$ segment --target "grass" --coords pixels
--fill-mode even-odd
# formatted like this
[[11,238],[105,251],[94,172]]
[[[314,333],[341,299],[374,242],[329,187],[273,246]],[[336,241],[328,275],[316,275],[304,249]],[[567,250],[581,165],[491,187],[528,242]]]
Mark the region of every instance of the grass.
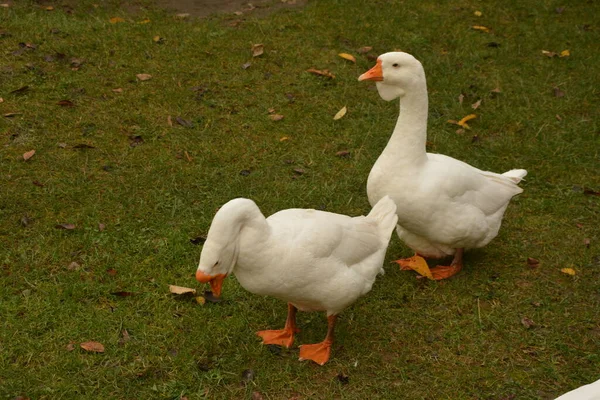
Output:
[[[249,398],[257,391],[266,399],[346,398],[433,399],[546,399],[597,379],[600,360],[600,271],[599,198],[586,189],[600,191],[599,158],[598,26],[593,18],[600,11],[596,3],[521,0],[498,2],[375,1],[367,4],[359,0],[311,2],[297,11],[282,11],[260,18],[227,15],[204,20],[178,19],[147,4],[125,10],[116,2],[87,2],[55,2],[53,12],[25,1],[0,9],[0,113],[20,113],[0,121],[0,398],[65,399],[150,398],[154,399]],[[356,49],[369,45],[373,56],[397,48],[413,53],[425,66],[430,94],[429,150],[457,157],[478,167],[501,172],[516,167],[530,170],[522,194],[511,202],[500,234],[490,246],[467,254],[465,270],[447,282],[424,282],[390,264],[371,292],[341,315],[332,359],[323,367],[297,361],[298,347],[276,354],[261,345],[254,331],[282,326],[287,308],[281,302],[247,293],[230,277],[224,284],[224,304],[199,306],[192,298],[177,299],[168,294],[167,284],[198,287],[193,276],[201,249],[188,240],[206,233],[216,208],[233,197],[252,197],[266,214],[290,207],[321,208],[353,216],[369,211],[365,188],[368,171],[388,139],[397,117],[397,102],[383,103],[369,85],[355,80],[374,63]],[[324,315],[300,313],[298,344],[320,341],[327,330]],[[472,102],[483,100],[470,131],[460,133],[446,121],[470,114]],[[97,340],[107,347],[104,354],[85,353],[77,344]],[[394,237],[386,260],[412,254]],[[337,77],[331,81],[304,72],[307,68],[330,69]],[[571,56],[546,58],[540,50],[559,52],[569,48]],[[263,42],[266,54],[252,59],[250,47]],[[276,123],[267,118],[270,107],[286,117]],[[342,51],[357,55],[356,65],[336,56]],[[254,380],[240,384],[245,369],[254,370]],[[331,118],[344,105],[349,113],[337,122]],[[536,269],[526,265],[528,256],[541,261]],[[489,33],[474,31],[472,24],[493,28]],[[37,153],[25,163],[21,155],[34,148]],[[560,273],[562,267],[575,268],[575,277]],[[56,229],[63,222],[77,225],[74,230]],[[520,322],[525,316],[536,324],[528,329]],[[147,82],[135,78],[140,72],[153,75]],[[125,298],[111,294],[120,291],[135,293]],[[351,157],[336,157],[340,150],[351,151]],[[188,121],[193,127],[178,125],[176,117]],[[111,17],[122,17],[125,22],[110,24]],[[56,105],[70,99],[75,107]],[[565,94],[556,98],[555,86]]]

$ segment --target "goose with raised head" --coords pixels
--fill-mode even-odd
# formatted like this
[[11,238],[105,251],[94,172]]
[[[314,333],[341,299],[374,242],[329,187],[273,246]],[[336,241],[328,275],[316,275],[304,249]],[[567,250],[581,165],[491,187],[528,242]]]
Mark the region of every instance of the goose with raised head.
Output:
[[397,260],[402,269],[428,270],[425,258],[438,258],[454,256],[450,265],[431,268],[431,278],[437,280],[447,278],[457,273],[463,267],[463,252],[467,249],[483,247],[491,241],[498,233],[504,213],[512,197],[522,192],[518,184],[527,173],[525,169],[514,169],[501,174],[481,170],[459,160],[443,155],[426,152],[428,97],[425,74],[421,63],[410,54],[402,52],[390,52],[379,56],[374,67],[359,77],[359,81],[368,80],[376,82],[378,93],[386,102],[400,98],[400,114],[390,140],[370,171],[367,184],[367,192],[370,203],[374,204],[386,195],[391,197],[398,206],[398,220],[397,233],[401,240],[416,253],[413,257]]
[[288,314],[284,329],[257,332],[265,344],[272,344],[290,347],[298,330],[296,323],[296,311],[326,311],[328,320],[328,330],[325,340],[320,343],[300,346],[300,360],[308,359],[322,365],[329,359],[333,338],[334,327],[337,315],[361,296],[369,292],[378,273],[383,273],[382,265],[392,232],[397,223],[396,204],[385,195],[372,209],[367,216],[354,217],[309,209],[289,209],[280,211],[266,218],[252,200],[240,198],[231,200],[218,210],[213,220],[203,247],[196,275],[198,281],[210,284],[215,295],[220,296],[224,278],[232,272],[246,290],[256,294],[273,296],[288,303]]

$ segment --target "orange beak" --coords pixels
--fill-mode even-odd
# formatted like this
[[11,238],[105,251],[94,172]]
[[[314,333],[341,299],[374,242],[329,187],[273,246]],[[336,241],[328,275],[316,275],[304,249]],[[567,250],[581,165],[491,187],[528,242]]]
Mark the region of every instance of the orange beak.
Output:
[[213,294],[217,297],[220,297],[221,292],[224,279],[227,275],[225,274],[209,275],[197,269],[196,276],[196,280],[202,283],[210,283]]
[[378,59],[376,65],[372,68],[360,76],[359,76],[358,80],[361,81],[365,80],[378,81],[383,81],[383,76],[382,65],[381,60]]

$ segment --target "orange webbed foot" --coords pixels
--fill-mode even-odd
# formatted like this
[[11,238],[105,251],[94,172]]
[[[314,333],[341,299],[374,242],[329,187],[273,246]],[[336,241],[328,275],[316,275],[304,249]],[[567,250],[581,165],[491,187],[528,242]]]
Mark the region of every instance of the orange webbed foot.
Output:
[[299,361],[307,360],[311,360],[315,362],[320,365],[324,365],[329,359],[331,351],[331,342],[327,341],[315,344],[303,345],[300,346],[300,354]]
[[271,344],[283,346],[287,348],[291,347],[294,341],[294,333],[298,332],[298,329],[284,329],[280,330],[266,330],[255,333],[262,338],[264,344]]
[[456,274],[460,271],[462,266],[451,265],[449,266],[439,266],[431,269],[432,279],[435,280],[442,280],[450,277]]

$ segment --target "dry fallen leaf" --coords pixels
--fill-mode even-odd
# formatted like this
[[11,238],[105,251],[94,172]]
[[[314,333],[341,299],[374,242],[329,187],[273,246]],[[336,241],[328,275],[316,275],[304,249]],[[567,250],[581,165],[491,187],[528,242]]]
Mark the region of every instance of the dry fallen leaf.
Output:
[[577,273],[576,272],[573,268],[562,268],[560,271],[565,274],[572,276],[573,276]]
[[123,89],[121,88],[116,88],[111,90],[115,93],[122,93],[123,91]]
[[327,70],[319,70],[312,68],[308,69],[305,71],[316,75],[327,77],[332,79],[335,78],[335,75],[334,75]]
[[199,296],[195,297],[197,303],[201,305],[204,305],[206,303],[206,299],[202,296]]
[[567,49],[562,51],[561,52],[559,56],[559,57],[563,58],[564,57],[569,57],[570,55],[570,51]]
[[167,123],[171,128],[173,125],[173,124],[171,116],[169,115],[167,118]]
[[113,24],[125,22],[125,20],[123,18],[119,17],[113,17],[109,19],[109,22]]
[[4,99],[0,97],[0,103],[3,103],[4,101]]
[[271,120],[275,121],[279,121],[283,119],[284,117],[283,115],[279,114],[271,114],[268,116]]
[[490,28],[483,26],[478,25],[474,25],[473,27],[472,25],[472,29],[487,33],[490,32]]
[[347,108],[348,107],[344,106],[337,112],[333,118],[334,120],[338,120],[345,116],[345,115],[347,112]]
[[23,154],[23,159],[26,161],[33,157],[36,151],[35,150],[31,150],[26,152]]
[[284,136],[280,138],[279,141],[282,142],[289,140],[289,137],[288,136]]
[[350,54],[346,53],[339,53],[338,56],[354,63],[356,63],[356,61],[355,57]]
[[146,18],[138,22],[138,24],[146,24],[152,21],[148,18]]
[[475,16],[480,17],[482,16],[482,12],[480,11],[475,11],[474,14]]
[[548,50],[543,50],[540,52],[550,58],[551,58],[557,55],[555,52],[547,51]]
[[529,318],[525,316],[521,320],[522,325],[526,328],[529,329],[535,326],[535,323]]
[[481,104],[482,100],[480,99],[478,100],[470,106],[474,109],[477,109]]
[[493,89],[489,92],[494,93],[500,93],[502,92],[500,88],[498,87],[497,87]]
[[365,46],[361,48],[356,51],[360,54],[365,54],[372,50],[372,47],[370,46]]
[[539,267],[540,261],[536,259],[531,257],[528,257],[527,260],[527,265],[531,267],[531,268],[535,268]]
[[152,75],[143,73],[141,74],[137,74],[136,77],[141,81],[146,81],[152,78]]
[[591,240],[588,238],[584,238],[583,242],[585,247],[588,248],[590,247]]
[[184,287],[173,285],[169,285],[169,291],[174,294],[180,295],[183,294],[187,294],[189,293],[194,294],[196,293],[196,289],[195,289]]
[[252,55],[253,57],[257,57],[263,54],[264,52],[264,45],[262,44],[253,44],[252,47]]
[[77,227],[73,224],[67,223],[61,223],[63,224],[59,224],[55,225],[55,228],[60,229],[69,230],[73,230]]
[[553,89],[553,93],[555,97],[563,97],[565,96],[565,92],[560,89],[561,88],[555,87]]
[[459,104],[462,104],[465,96],[463,96],[465,95],[461,93],[458,97]]
[[72,101],[68,100],[64,99],[66,100],[61,100],[56,104],[65,107],[74,107],[75,105]]
[[160,37],[159,35],[155,35],[152,40],[153,40],[153,42],[160,44],[164,43],[164,38]]
[[104,346],[100,343],[95,341],[88,341],[90,342],[86,342],[80,343],[80,347],[85,350],[89,352],[103,353],[105,350]]

